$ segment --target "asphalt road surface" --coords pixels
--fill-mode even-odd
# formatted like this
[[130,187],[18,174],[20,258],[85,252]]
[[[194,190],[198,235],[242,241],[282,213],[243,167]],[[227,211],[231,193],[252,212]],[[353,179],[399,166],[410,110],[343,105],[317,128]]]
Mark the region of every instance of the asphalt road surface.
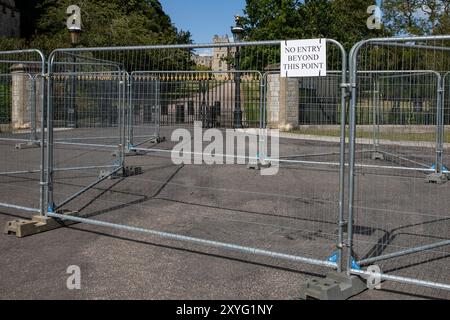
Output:
[[[144,174],[124,179],[106,180],[63,207],[92,219],[256,248],[321,260],[325,260],[334,252],[337,239],[337,219],[339,204],[339,177],[336,165],[339,149],[337,143],[282,139],[280,146],[281,155],[295,155],[295,159],[315,161],[314,165],[296,163],[282,164],[277,175],[265,177],[243,165],[174,165],[168,154],[162,152],[127,158],[127,165],[143,167]],[[189,243],[83,224],[76,225],[21,239],[11,235],[0,234],[0,299],[299,299],[299,285],[311,277],[323,277],[329,269],[223,250]],[[361,168],[357,170],[355,213],[355,259],[362,259],[448,239],[450,227],[450,184],[432,185],[424,183],[425,173],[377,168]],[[450,250],[449,246],[380,262],[381,269],[389,274],[450,284]],[[32,207],[39,206],[38,173],[0,175],[0,201]],[[110,148],[104,148],[57,144],[55,152],[55,167],[60,168],[112,165],[115,161]],[[381,290],[367,291],[353,299],[450,299],[450,292],[384,281]],[[4,172],[39,169],[39,149],[15,150],[13,142],[0,141],[0,159]],[[99,169],[55,173],[55,201],[59,203],[98,178]],[[111,144],[111,131],[96,132],[102,139],[81,131],[59,132],[55,138],[65,140],[76,137],[91,137],[90,143]],[[66,289],[67,267],[77,265],[81,268],[82,289],[73,291]],[[434,150],[398,148],[392,151],[429,163],[433,162]],[[0,212],[0,226],[13,219],[31,217],[29,213],[2,208]],[[357,157],[360,163],[403,166],[409,165],[393,159],[373,161],[365,154]],[[146,147],[170,150],[175,143],[166,142]],[[169,131],[162,133],[170,138]]]

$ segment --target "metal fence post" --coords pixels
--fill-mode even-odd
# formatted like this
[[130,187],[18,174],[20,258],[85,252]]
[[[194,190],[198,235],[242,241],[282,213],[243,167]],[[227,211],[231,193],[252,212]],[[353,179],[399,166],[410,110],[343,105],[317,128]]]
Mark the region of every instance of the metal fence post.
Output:
[[47,188],[46,197],[46,201],[47,211],[53,212],[55,206],[54,202],[53,193],[53,161],[54,163],[53,154],[54,143],[53,138],[53,119],[54,115],[53,110],[53,78],[53,56],[51,55],[49,59],[48,68],[47,93],[47,147],[46,170],[46,184]]
[[30,77],[31,85],[31,94],[30,117],[30,123],[31,129],[30,138],[30,142],[34,142],[37,140],[36,119],[36,80],[35,76]]
[[436,132],[437,140],[436,151],[437,155],[436,160],[436,174],[443,175],[443,164],[444,142],[444,97],[443,99],[444,91],[444,83],[440,74],[438,76],[438,82],[437,105],[437,134]]
[[134,146],[134,106],[132,96],[134,95],[133,88],[133,75],[131,74],[129,78],[128,85],[128,119],[127,123],[128,127],[127,137],[128,135],[127,144],[127,150],[128,150]]
[[41,216],[45,216],[48,211],[47,209],[48,207],[46,200],[47,185],[46,176],[46,165],[45,150],[46,146],[45,135],[46,127],[45,123],[46,119],[46,115],[45,92],[45,88],[46,78],[44,75],[46,70],[43,70],[43,74],[41,77],[41,96],[39,100],[41,102],[40,119],[40,154],[40,212]]
[[351,49],[349,61],[350,61],[349,69],[351,90],[351,94],[349,116],[349,176],[348,180],[349,182],[348,201],[349,205],[348,210],[348,227],[347,234],[348,232],[347,246],[348,250],[345,263],[347,275],[351,275],[353,255],[352,257],[353,245],[353,222],[354,200],[354,189],[355,167],[355,154],[356,132],[356,119],[355,121],[356,113],[357,87],[356,80],[357,75],[356,72],[356,57],[358,50],[362,43],[360,42]]

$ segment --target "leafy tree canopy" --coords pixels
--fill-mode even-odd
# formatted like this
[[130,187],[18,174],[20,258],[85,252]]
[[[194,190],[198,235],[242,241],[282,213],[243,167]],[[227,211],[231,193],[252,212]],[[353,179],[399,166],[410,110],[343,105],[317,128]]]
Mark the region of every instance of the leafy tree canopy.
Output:
[[382,10],[384,14],[383,18],[383,22],[392,33],[403,35],[433,35],[450,34],[450,1],[446,0],[384,0],[382,4]]
[[332,38],[341,42],[347,47],[351,47],[356,42],[362,39],[383,34],[384,31],[369,30],[367,26],[368,13],[367,8],[373,4],[374,0],[308,0],[304,1],[294,0],[247,0],[245,10],[244,25],[249,39],[256,40],[293,39],[323,37]]
[[332,38],[341,42],[348,48],[360,40],[373,37],[401,35],[427,35],[450,34],[450,0],[383,0],[381,8],[382,14],[382,30],[368,30],[367,21],[370,15],[367,11],[368,7],[374,4],[374,0],[246,0],[244,23],[248,38],[254,40],[285,39],[294,39],[321,37]]
[[70,47],[70,39],[66,25],[67,16],[66,9],[69,5],[76,4],[81,8],[83,33],[80,39],[80,46],[90,47],[101,46],[142,45],[184,43],[192,42],[190,32],[178,31],[171,21],[169,16],[165,14],[159,0],[35,0],[17,1],[19,9],[25,10],[23,15],[31,20],[27,23],[33,27],[27,28],[27,24],[22,23],[24,30],[24,39],[19,41],[15,40],[0,39],[0,47],[9,49],[11,48],[34,47],[42,49],[47,53],[56,48]]

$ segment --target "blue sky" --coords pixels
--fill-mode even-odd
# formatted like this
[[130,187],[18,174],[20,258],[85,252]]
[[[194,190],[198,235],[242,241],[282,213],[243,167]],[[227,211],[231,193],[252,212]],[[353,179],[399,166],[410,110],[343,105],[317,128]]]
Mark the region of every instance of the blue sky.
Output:
[[234,23],[234,16],[238,14],[242,15],[245,4],[245,0],[160,0],[164,10],[171,18],[172,22],[179,29],[187,30],[191,32],[194,43],[211,43],[214,35],[223,35],[227,34],[231,36],[230,28]]
[[[194,43],[211,43],[214,35],[223,35],[227,34],[231,36],[230,28],[234,23],[234,16],[237,14],[243,15],[243,11],[246,1],[244,0],[160,0],[164,10],[169,16],[178,29],[187,30],[191,32]],[[376,0],[377,4],[381,4],[381,0]]]

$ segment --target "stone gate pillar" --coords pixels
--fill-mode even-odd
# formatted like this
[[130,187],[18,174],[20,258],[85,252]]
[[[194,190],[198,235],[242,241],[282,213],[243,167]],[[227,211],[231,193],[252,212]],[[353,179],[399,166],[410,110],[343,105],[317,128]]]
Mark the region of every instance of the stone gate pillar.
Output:
[[42,83],[43,79],[35,76],[40,71],[39,67],[22,64],[16,64],[11,67],[11,85],[12,107],[11,115],[12,127],[13,130],[29,129],[36,129],[40,127],[40,115],[43,107],[41,98],[43,94],[42,89]]
[[268,126],[283,130],[287,130],[299,127],[299,79],[295,78],[282,78],[279,73],[269,73],[267,77],[267,95],[266,99],[267,103],[267,118]]
[[299,124],[299,78],[280,78],[280,113],[282,117],[281,121],[280,126],[285,127],[281,129],[289,130],[293,128],[298,128]]

